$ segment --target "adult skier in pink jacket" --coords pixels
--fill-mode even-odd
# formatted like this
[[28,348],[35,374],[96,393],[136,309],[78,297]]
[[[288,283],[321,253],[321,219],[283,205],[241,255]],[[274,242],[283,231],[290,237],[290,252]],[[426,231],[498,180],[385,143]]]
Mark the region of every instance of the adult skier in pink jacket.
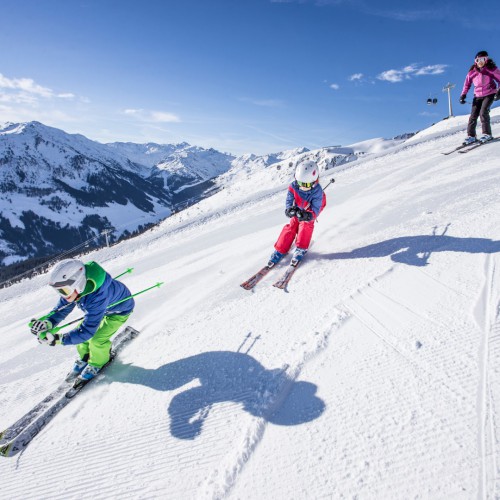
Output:
[[475,57],[475,62],[471,67],[466,77],[460,99],[460,104],[465,104],[466,96],[471,86],[474,85],[474,97],[472,103],[472,107],[467,130],[468,137],[465,139],[464,144],[470,144],[477,141],[476,131],[477,120],[480,116],[482,128],[482,135],[478,141],[485,142],[493,139],[491,128],[489,111],[493,101],[500,100],[500,71],[495,64],[486,51],[479,51]]

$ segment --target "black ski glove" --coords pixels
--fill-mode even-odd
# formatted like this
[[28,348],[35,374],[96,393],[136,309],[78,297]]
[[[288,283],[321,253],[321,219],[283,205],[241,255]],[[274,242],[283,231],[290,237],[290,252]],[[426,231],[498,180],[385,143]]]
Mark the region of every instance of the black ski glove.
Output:
[[299,221],[303,222],[307,222],[312,220],[313,219],[313,215],[312,212],[306,211],[301,211],[300,214],[297,214],[297,217]]
[[33,318],[29,324],[31,332],[33,335],[37,336],[41,333],[46,331],[52,328],[52,323],[48,320],[38,320],[34,318]]
[[465,104],[466,102],[466,95],[461,95],[459,100],[460,104]]
[[494,97],[494,101],[496,101],[500,100],[500,89],[498,90],[497,91]]
[[296,216],[297,212],[297,210],[301,210],[296,207],[297,206],[293,206],[288,208],[285,210],[285,215],[290,218]]

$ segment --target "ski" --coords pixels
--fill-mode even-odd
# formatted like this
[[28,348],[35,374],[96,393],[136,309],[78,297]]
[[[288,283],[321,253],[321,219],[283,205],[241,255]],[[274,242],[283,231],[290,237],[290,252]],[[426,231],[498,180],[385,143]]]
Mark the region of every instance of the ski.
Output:
[[495,138],[488,141],[484,142],[482,142],[478,141],[477,143],[473,143],[469,148],[465,149],[459,151],[459,153],[467,153],[481,146],[494,142],[499,140],[499,138]]
[[444,155],[449,155],[457,151],[459,151],[463,149],[464,148],[471,146],[472,144],[476,144],[476,142],[469,144],[462,144],[459,146],[450,151],[441,153]]
[[240,286],[246,290],[252,290],[269,272],[275,265],[271,266],[267,265],[262,268],[255,274],[252,276],[247,280],[240,285]]
[[302,261],[299,261],[295,263],[292,261],[281,277],[273,284],[273,286],[280,289],[285,290],[288,284],[300,263]]
[[0,433],[0,448],[2,448],[8,444],[28,426],[42,414],[56,401],[66,393],[71,386],[71,382],[62,382],[55,390],[17,421],[4,431]]
[[112,354],[110,360],[101,370],[95,378],[83,383],[79,383],[77,378],[74,383],[71,381],[65,381],[42,401],[7,429],[0,433],[0,456],[12,456],[25,449],[31,441],[52,419],[57,413],[69,403],[74,396],[84,388],[87,384],[100,377],[104,369],[111,364],[117,353],[123,346],[124,344],[137,336],[140,332],[129,326],[124,328],[113,340],[112,349]]

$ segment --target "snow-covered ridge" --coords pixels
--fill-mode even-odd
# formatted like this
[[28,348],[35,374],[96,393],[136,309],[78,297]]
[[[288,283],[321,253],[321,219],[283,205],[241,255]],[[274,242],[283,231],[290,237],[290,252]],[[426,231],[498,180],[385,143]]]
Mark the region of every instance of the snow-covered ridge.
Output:
[[127,143],[119,142],[105,144],[110,148],[114,149],[136,163],[144,165],[148,167],[153,167],[178,150],[182,150],[190,146],[188,143],[168,144],[160,145],[162,144],[150,143],[140,144],[128,142]]

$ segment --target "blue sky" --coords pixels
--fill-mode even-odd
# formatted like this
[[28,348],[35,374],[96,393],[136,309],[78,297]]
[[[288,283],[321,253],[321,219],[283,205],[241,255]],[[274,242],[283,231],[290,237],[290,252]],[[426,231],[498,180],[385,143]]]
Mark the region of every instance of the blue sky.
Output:
[[[0,122],[34,120],[103,142],[120,141],[171,143],[183,141],[236,154],[248,152],[263,154],[303,146],[310,148],[351,143],[376,137],[390,137],[424,128],[448,115],[448,104],[442,88],[448,82],[457,83],[452,95],[455,114],[468,114],[470,106],[458,104],[459,93],[476,51],[487,49],[492,57],[500,62],[498,43],[500,4],[497,0],[477,2],[456,1],[352,0],[153,0],[134,1],[124,0],[0,0]],[[439,98],[436,106],[427,106],[427,97]]]

